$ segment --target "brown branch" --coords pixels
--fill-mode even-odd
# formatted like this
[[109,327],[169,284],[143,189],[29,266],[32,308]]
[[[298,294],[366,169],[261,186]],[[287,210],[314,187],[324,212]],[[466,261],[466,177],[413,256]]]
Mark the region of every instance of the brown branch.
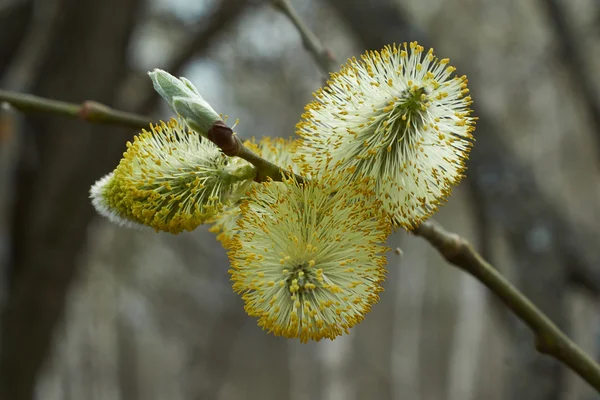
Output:
[[[291,176],[291,173],[261,157],[243,145],[238,136],[234,134],[233,130],[222,121],[216,121],[207,134],[207,138],[221,149],[224,154],[231,157],[239,157],[251,163],[256,169],[256,174],[255,181],[259,182],[263,182],[269,179],[277,181],[281,181],[284,176]],[[303,182],[304,178],[298,175],[293,174],[298,182]]]
[[491,265],[482,258],[465,239],[455,234],[447,232],[440,226],[433,222],[425,222],[413,231],[414,234],[427,240],[447,261],[473,276],[486,286],[522,321],[531,329],[535,336],[535,345],[537,350],[552,357],[566,365],[574,371],[593,387],[600,392],[600,366],[596,363],[561,331],[556,325]]

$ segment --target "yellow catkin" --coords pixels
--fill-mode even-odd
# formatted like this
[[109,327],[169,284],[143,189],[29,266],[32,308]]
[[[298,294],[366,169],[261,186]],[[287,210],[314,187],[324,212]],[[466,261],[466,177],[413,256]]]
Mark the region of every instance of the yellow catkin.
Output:
[[302,171],[314,174],[326,169],[354,168],[354,177],[367,176],[376,181],[376,191],[394,225],[411,229],[431,215],[450,196],[451,188],[463,178],[466,162],[473,140],[473,132],[476,118],[472,117],[466,77],[454,75],[455,68],[448,65],[449,59],[438,59],[431,49],[427,50],[415,42],[383,47],[381,51],[369,51],[360,58],[348,60],[339,72],[333,74],[326,86],[316,92],[315,100],[308,104],[297,127],[297,133],[303,138],[298,148]]
[[348,173],[340,175],[326,176],[301,184],[292,179],[281,182],[270,182],[254,185],[241,207],[240,232],[233,239],[229,252],[233,289],[242,296],[247,314],[258,319],[258,325],[270,333],[291,338],[298,338],[303,342],[340,336],[363,319],[377,301],[385,275],[385,258],[382,254],[389,249],[383,245],[391,229],[387,216],[380,212],[380,204],[373,196],[373,185],[364,180],[350,181],[340,179]]
[[237,201],[251,183],[254,176],[254,169],[249,163],[238,158],[230,158],[221,153],[215,145],[195,132],[187,130],[180,120],[173,119],[167,123],[163,122],[151,126],[149,131],[144,130],[134,138],[133,143],[127,143],[127,150],[114,172],[106,179],[100,180],[91,188],[92,200],[98,211],[112,219],[149,226],[158,231],[164,231],[176,234],[184,230],[191,231]]

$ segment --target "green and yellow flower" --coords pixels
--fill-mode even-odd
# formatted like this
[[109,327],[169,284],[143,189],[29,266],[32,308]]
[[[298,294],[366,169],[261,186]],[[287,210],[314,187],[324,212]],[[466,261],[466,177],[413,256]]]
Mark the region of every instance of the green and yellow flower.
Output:
[[315,93],[316,100],[308,104],[296,131],[303,139],[303,144],[299,147],[300,159],[305,172],[317,173],[326,169],[354,168],[354,177],[369,176],[377,182],[376,191],[394,225],[411,229],[432,214],[450,194],[452,187],[462,179],[466,161],[472,142],[472,135],[476,118],[471,117],[470,99],[466,76],[454,76],[455,68],[448,65],[449,60],[435,57],[432,50],[425,52],[422,46],[414,42],[400,46],[386,46],[381,52],[373,51],[365,53],[360,60],[352,59],[337,73],[332,74],[327,86]]
[[380,203],[373,198],[373,187],[366,180],[348,181],[340,179],[344,173],[300,183],[293,178],[282,182],[270,182],[253,185],[241,208],[242,213],[238,224],[239,232],[233,239],[229,255],[232,266],[230,270],[234,291],[241,294],[248,314],[258,318],[258,325],[272,334],[299,339],[303,342],[325,338],[334,339],[362,320],[376,302],[385,276],[385,258],[383,254],[388,249],[383,245],[390,231],[389,219],[380,210]]
[[206,222],[228,206],[237,202],[249,186],[255,176],[255,170],[248,162],[236,157],[227,157],[212,143],[195,131],[187,130],[180,120],[173,119],[168,123],[161,123],[150,127],[150,131],[144,130],[134,138],[133,143],[127,143],[127,150],[115,171],[98,181],[91,189],[92,202],[99,213],[118,223],[126,225],[147,225],[158,231],[164,231],[176,234],[185,230],[189,231]]

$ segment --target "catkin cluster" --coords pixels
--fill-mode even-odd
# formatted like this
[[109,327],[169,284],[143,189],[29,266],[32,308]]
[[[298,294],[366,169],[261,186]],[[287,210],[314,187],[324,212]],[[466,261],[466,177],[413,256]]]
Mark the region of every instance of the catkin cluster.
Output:
[[91,189],[92,202],[100,213],[125,226],[150,226],[156,230],[177,233],[207,223],[228,252],[233,290],[242,296],[247,314],[258,319],[258,325],[271,333],[304,341],[338,337],[362,320],[379,298],[386,272],[385,241],[392,230],[399,227],[411,230],[436,211],[463,177],[476,118],[472,117],[466,77],[457,75],[450,63],[414,42],[365,53],[360,59],[351,59],[315,93],[297,126],[297,139],[266,139],[246,141],[242,146],[280,168],[279,173],[262,182],[255,182],[259,172],[254,165],[240,158],[227,156],[211,141],[211,125],[224,122],[186,78],[178,79],[159,69],[150,73],[154,86],[180,117],[151,127],[134,138],[116,170],[98,181]]

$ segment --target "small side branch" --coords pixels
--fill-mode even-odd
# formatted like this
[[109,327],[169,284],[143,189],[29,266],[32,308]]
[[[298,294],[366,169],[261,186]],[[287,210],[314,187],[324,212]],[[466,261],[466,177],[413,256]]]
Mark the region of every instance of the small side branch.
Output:
[[600,393],[600,366],[596,363],[561,331],[555,324],[492,266],[481,257],[465,239],[453,233],[448,232],[434,222],[425,222],[413,231],[414,234],[427,240],[447,261],[472,275],[496,294],[503,303],[522,321],[531,329],[535,336],[535,346],[538,351],[553,357],[573,370]]
[[[257,174],[254,181],[261,182],[267,181],[269,178],[275,181],[281,181],[284,176],[291,176],[291,173],[264,159],[243,145],[238,136],[234,134],[233,130],[222,121],[217,121],[208,132],[207,136],[209,140],[219,147],[224,154],[231,157],[238,157],[247,161],[255,167]],[[300,176],[295,174],[295,178],[299,183],[305,180]]]
[[296,28],[302,39],[303,44],[306,49],[312,56],[324,75],[328,77],[329,73],[339,69],[339,67],[332,53],[325,47],[322,44],[312,31],[307,27],[291,4],[290,0],[271,0],[272,5],[288,18]]
[[102,124],[127,127],[137,129],[146,127],[152,122],[149,118],[126,112],[113,109],[100,103],[92,101],[86,101],[81,104],[76,104],[48,99],[32,95],[0,90],[0,103],[7,103],[17,110],[26,113],[42,113],[58,115],[74,119],[80,119],[95,124]]

